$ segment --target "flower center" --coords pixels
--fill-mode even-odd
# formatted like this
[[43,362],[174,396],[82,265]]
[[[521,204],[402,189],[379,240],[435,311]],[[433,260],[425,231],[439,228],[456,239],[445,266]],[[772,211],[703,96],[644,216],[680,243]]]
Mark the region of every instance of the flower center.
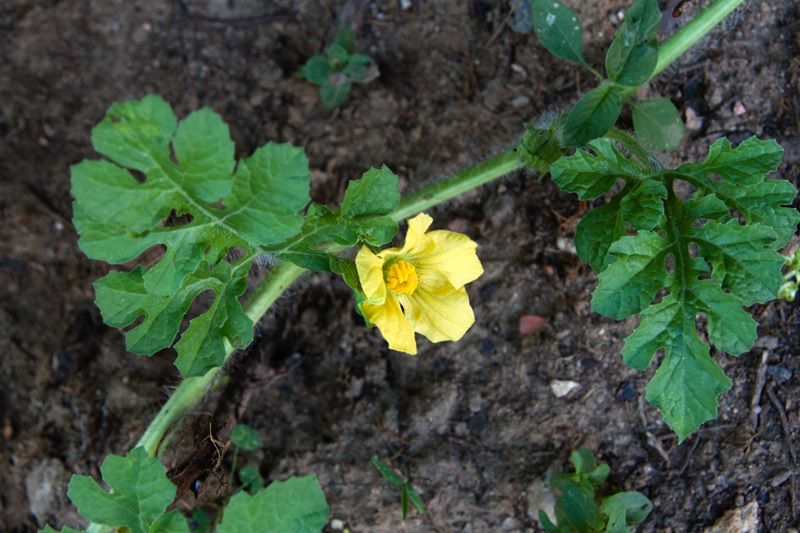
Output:
[[417,287],[418,283],[418,277],[415,271],[415,267],[410,263],[401,260],[391,266],[386,274],[385,280],[389,290],[393,292],[407,294],[411,295]]

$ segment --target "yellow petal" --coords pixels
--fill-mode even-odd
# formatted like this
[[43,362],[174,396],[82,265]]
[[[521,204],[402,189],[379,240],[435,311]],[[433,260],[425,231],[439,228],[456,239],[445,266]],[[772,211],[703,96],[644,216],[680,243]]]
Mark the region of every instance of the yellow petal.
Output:
[[384,281],[383,266],[383,258],[372,253],[367,246],[363,246],[359,251],[355,261],[359,278],[366,300],[376,305],[383,304],[386,298],[386,286]]
[[367,302],[362,303],[361,309],[366,319],[375,324],[389,344],[389,348],[415,355],[417,351],[414,333],[411,326],[404,316],[399,304],[397,297],[389,296],[382,305],[377,305]]
[[421,278],[418,287],[411,296],[400,295],[400,299],[405,311],[405,317],[413,330],[424,335],[433,342],[439,342],[447,340],[454,341],[460,339],[474,322],[474,314],[469,302],[468,295],[463,287],[456,289],[442,276],[429,276],[425,279]]
[[420,241],[424,241],[425,233],[432,223],[432,218],[425,213],[421,213],[408,221],[408,228],[404,245],[400,252],[404,254],[417,246]]
[[419,276],[424,276],[431,271],[445,276],[451,285],[457,289],[478,278],[483,272],[482,266],[476,254],[476,243],[463,234],[440,230],[429,232],[415,247],[408,252],[408,259],[416,268]]

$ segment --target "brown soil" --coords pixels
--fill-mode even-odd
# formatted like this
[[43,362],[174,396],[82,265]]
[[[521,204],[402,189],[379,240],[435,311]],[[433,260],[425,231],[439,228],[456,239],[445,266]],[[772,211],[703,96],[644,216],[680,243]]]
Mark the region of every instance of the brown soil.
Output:
[[[171,2],[51,0],[6,0],[0,7],[0,376],[0,530],[12,532],[83,523],[64,495],[71,473],[95,475],[106,454],[127,452],[179,380],[169,350],[147,359],[125,352],[122,334],[101,324],[90,285],[110,268],[83,256],[70,220],[69,166],[93,154],[88,135],[111,103],[158,92],[173,104],[179,117],[206,104],[223,116],[242,156],[270,140],[306,146],[313,174],[312,197],[335,204],[347,183],[371,166],[387,165],[400,175],[405,192],[510,147],[521,136],[522,124],[573,102],[593,82],[575,66],[554,59],[528,34],[514,33],[509,1],[412,0],[406,10],[400,1],[176,0]],[[583,443],[612,466],[611,483],[647,494],[656,507],[640,531],[702,531],[729,510],[757,501],[762,531],[788,531],[797,525],[797,454],[800,414],[797,304],[775,303],[754,309],[762,339],[755,349],[736,358],[714,354],[735,386],[721,397],[720,416],[680,443],[642,396],[650,375],[627,368],[618,354],[635,321],[616,322],[590,312],[589,301],[597,277],[570,250],[575,224],[587,207],[549,182],[520,172],[432,210],[436,228],[457,229],[477,240],[486,274],[468,288],[478,320],[461,342],[434,345],[421,338],[418,358],[390,352],[382,338],[354,313],[351,293],[339,278],[315,272],[299,280],[258,328],[258,341],[235,361],[229,388],[210,393],[164,457],[173,468],[214,428],[235,422],[251,424],[266,439],[263,451],[241,455],[270,479],[316,473],[335,517],[353,531],[531,531],[539,527],[535,518],[547,473],[565,469],[570,452]],[[736,143],[754,134],[778,140],[786,150],[780,172],[795,184],[800,181],[798,119],[800,108],[800,22],[796,2],[754,2],[742,17],[727,24],[644,92],[668,97],[692,116],[685,140],[665,161],[699,161],[710,142],[725,134]],[[315,87],[292,77],[305,60],[323,49],[343,21],[357,27],[358,47],[377,60],[382,75],[369,85],[357,86],[348,100],[331,114],[323,110]],[[583,19],[588,62],[600,66],[625,0],[570,2]],[[378,455],[410,479],[427,505],[424,516],[413,510],[403,524],[397,490],[382,479],[369,461]],[[230,454],[200,484],[199,499],[213,502],[230,466]],[[523,315],[543,315],[548,323],[540,332],[521,336],[518,323]],[[581,386],[557,399],[549,386],[552,379],[573,380]],[[762,391],[756,386],[760,371],[767,378]]]

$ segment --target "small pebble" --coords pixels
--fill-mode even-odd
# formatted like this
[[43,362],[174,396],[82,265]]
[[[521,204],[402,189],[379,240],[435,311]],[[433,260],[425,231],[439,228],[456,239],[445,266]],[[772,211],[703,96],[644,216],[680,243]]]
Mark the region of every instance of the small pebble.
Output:
[[576,382],[567,380],[551,380],[549,384],[552,392],[557,397],[563,397],[576,388],[580,387],[580,384]]
[[511,101],[511,105],[516,108],[520,108],[526,106],[530,104],[530,99],[528,96],[522,95],[515,98]]
[[556,246],[559,250],[566,251],[573,253],[577,253],[574,244],[574,240],[571,238],[567,238],[561,235],[556,238]]
[[522,66],[516,63],[512,63],[510,67],[512,71],[513,71],[518,74],[523,78],[527,78],[528,74],[528,71]]
[[747,111],[745,107],[740,101],[736,101],[733,106],[733,111],[735,115],[740,116],[744,115]]
[[685,113],[685,119],[686,129],[690,131],[698,131],[702,128],[704,119],[700,116],[691,108],[687,106]]
[[400,5],[401,3],[401,9],[406,10],[410,9],[412,6],[412,1],[410,0],[401,0]]
[[344,529],[345,525],[343,521],[339,519],[332,519],[330,523],[330,527],[331,529],[336,531],[340,531]]
[[525,315],[520,318],[519,327],[519,331],[521,336],[529,335],[538,331],[545,327],[547,324],[547,319],[537,315]]

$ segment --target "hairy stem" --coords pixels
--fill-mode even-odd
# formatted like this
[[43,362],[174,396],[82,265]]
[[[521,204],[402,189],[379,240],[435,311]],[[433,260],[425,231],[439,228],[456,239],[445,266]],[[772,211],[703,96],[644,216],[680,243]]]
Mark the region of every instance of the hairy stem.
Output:
[[458,172],[448,177],[427,186],[403,198],[398,207],[391,216],[396,221],[404,220],[426,209],[485,184],[522,167],[515,150],[511,149],[474,166]]

